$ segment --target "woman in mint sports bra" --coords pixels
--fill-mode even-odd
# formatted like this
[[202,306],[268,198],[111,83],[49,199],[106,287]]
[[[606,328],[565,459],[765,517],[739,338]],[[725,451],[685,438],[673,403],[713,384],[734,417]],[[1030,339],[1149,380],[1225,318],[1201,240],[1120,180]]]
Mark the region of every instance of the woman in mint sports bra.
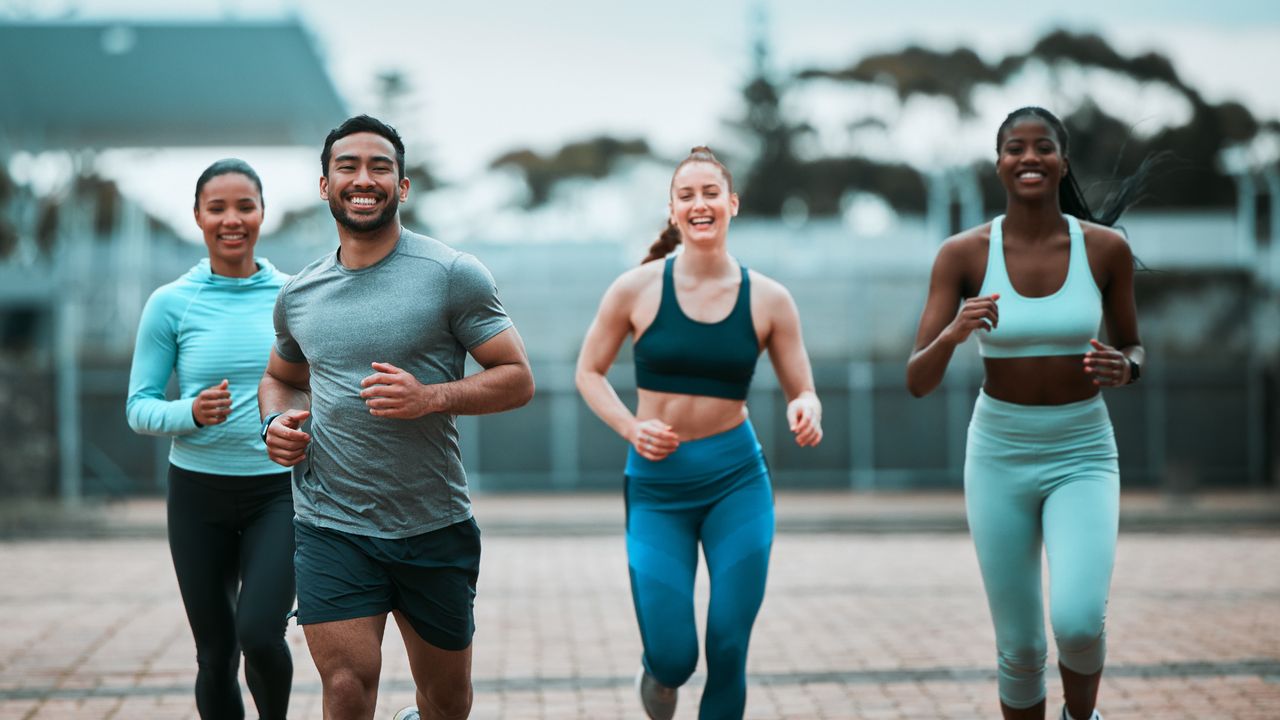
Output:
[[[1133,287],[1134,260],[1124,236],[1111,228],[1140,185],[1148,165],[1123,183],[1100,215],[1091,213],[1069,168],[1067,131],[1056,117],[1042,108],[1026,107],[1009,114],[997,133],[997,172],[1008,196],[1006,214],[948,239],[938,252],[907,375],[909,392],[920,398],[938,387],[955,347],[975,334],[984,363],[985,379],[969,428],[964,476],[966,507],[996,633],[999,695],[1004,719],[1044,719],[1046,649],[1040,563],[1042,542],[1049,560],[1051,618],[1065,698],[1061,719],[1099,718],[1095,706],[1105,655],[1104,619],[1117,538],[1119,473],[1114,435],[1100,389],[1136,382],[1144,356],[1138,333]],[[1099,341],[1099,327],[1105,319],[1107,344]]]
[[[131,369],[126,410],[129,426],[138,433],[172,437],[167,500],[168,537],[178,584],[196,647],[197,671],[195,689],[197,711],[203,720],[240,720],[246,716],[238,677],[240,656],[244,654],[246,679],[260,720],[285,720],[294,670],[285,637],[286,616],[295,601],[293,509],[289,471],[268,459],[260,436],[257,391],[275,337],[272,316],[276,295],[288,277],[254,252],[264,211],[261,180],[251,167],[241,160],[227,159],[212,163],[196,181],[194,212],[209,254],[181,277],[153,291],[142,312]],[[166,384],[177,374],[178,399],[166,399]]]
[[[774,526],[772,495],[768,471],[744,404],[760,350],[767,349],[787,401],[786,418],[799,446],[815,446],[822,438],[821,411],[794,301],[780,284],[742,266],[727,252],[727,230],[739,207],[730,173],[706,147],[697,147],[677,167],[671,184],[668,225],[642,265],[622,274],[605,293],[578,360],[576,384],[591,409],[630,444],[626,466],[627,546],[633,598],[644,650],[637,685],[647,717],[666,720],[674,715],[677,688],[694,673],[699,653],[692,600],[699,542],[706,558],[711,585],[706,644],[707,677],[698,718],[742,718],[746,694],[745,666],[750,632],[763,597]],[[621,401],[605,376],[628,334],[633,335],[639,406],[633,414]],[[682,253],[668,255],[683,242]]]

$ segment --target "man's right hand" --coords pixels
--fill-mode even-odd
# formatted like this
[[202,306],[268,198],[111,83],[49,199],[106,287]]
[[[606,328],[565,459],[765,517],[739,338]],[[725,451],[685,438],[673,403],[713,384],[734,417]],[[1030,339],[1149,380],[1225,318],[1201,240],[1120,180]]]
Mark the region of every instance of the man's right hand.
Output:
[[310,411],[291,409],[282,413],[271,422],[267,429],[265,441],[269,458],[277,464],[287,467],[295,465],[306,458],[306,450],[311,440],[311,436],[299,428],[310,416]]

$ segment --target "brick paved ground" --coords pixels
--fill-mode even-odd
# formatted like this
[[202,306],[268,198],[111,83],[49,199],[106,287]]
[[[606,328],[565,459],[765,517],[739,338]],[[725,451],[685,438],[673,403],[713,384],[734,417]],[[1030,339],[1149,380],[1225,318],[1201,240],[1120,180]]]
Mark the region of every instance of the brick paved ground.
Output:
[[[972,719],[997,717],[993,673],[993,640],[973,553],[965,534],[782,533],[776,542],[769,588],[753,640],[748,718]],[[0,545],[0,720],[193,718],[194,654],[165,545],[159,538],[7,542]],[[1200,718],[1273,720],[1280,717],[1280,528],[1231,532],[1122,535],[1110,611],[1108,672],[1101,692],[1107,720]],[[640,718],[630,685],[640,651],[631,608],[620,528],[613,533],[556,533],[553,528],[536,533],[493,532],[487,535],[477,611],[474,718]],[[389,623],[378,719],[383,720],[412,699],[412,686],[393,623]],[[318,683],[300,629],[289,628],[296,666],[292,719],[320,719]],[[679,719],[695,718],[702,671],[682,691]],[[494,518],[519,509],[493,505]],[[699,583],[699,601],[705,608],[705,576]]]

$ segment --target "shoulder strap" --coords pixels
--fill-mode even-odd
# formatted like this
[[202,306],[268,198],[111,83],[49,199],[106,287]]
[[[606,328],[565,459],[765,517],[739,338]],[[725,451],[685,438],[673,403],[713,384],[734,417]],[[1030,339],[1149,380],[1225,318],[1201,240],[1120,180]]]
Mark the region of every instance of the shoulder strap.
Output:
[[668,256],[664,263],[661,298],[658,314],[655,319],[666,311],[669,306],[673,307],[677,302],[674,275],[674,270],[675,254]]
[[1078,218],[1072,215],[1065,214],[1069,228],[1070,246],[1070,256],[1067,283],[1072,283],[1075,277],[1087,279],[1087,285],[1096,288],[1096,282],[1091,269],[1085,244],[1083,229]]
[[1079,221],[1074,215],[1065,215],[1068,224],[1072,255],[1074,256],[1078,253],[1081,257],[1085,255],[1085,249],[1083,229]]
[[991,284],[988,282],[992,280],[1002,284],[1007,278],[1007,271],[1004,260],[1003,235],[1003,222],[1006,217],[1002,214],[992,221],[989,242],[989,253],[987,267],[987,281],[983,284]]

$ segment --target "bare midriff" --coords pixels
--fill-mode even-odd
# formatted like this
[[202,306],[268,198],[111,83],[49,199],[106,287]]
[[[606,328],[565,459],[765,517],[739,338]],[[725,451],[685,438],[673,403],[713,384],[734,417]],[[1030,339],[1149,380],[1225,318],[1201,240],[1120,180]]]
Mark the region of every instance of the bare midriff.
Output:
[[636,417],[641,421],[657,418],[669,425],[682,442],[699,439],[727,431],[742,423],[747,417],[746,401],[740,400],[654,391],[639,389]]
[[986,375],[983,389],[990,397],[1015,404],[1051,406],[1062,405],[1089,399],[1098,394],[1099,388],[1084,371],[1083,355],[1017,358],[983,358]]

